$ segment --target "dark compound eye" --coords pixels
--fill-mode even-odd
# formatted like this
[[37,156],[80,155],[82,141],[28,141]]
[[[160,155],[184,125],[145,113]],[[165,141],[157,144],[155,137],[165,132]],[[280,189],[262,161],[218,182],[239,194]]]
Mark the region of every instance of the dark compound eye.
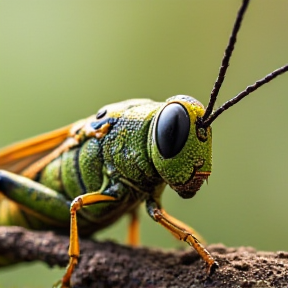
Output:
[[98,111],[98,113],[96,115],[96,119],[100,119],[104,117],[106,115],[107,111],[108,110],[102,110]]
[[156,140],[157,146],[161,155],[165,158],[172,158],[181,151],[185,144],[187,140],[189,134],[190,126],[190,119],[188,114],[185,108],[181,104],[173,103],[168,105],[163,109],[158,118],[158,121],[156,125]]

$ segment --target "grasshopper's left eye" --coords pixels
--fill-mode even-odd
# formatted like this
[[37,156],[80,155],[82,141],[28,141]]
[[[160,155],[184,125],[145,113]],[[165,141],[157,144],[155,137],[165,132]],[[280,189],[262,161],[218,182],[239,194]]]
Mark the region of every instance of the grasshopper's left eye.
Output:
[[189,134],[190,126],[190,119],[188,113],[184,107],[180,104],[176,103],[171,103],[165,107],[160,114],[157,121],[155,135],[157,146],[160,153],[165,159],[173,157],[181,151],[185,144],[187,140]]

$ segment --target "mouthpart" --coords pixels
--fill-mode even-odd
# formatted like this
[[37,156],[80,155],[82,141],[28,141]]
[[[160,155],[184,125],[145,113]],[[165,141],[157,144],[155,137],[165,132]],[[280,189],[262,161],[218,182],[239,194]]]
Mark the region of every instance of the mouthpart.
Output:
[[206,179],[206,182],[208,178],[211,173],[212,172],[202,172],[196,171],[194,175],[186,182],[184,184],[180,184],[170,185],[170,187],[178,193],[181,198],[186,199],[192,198],[201,187]]

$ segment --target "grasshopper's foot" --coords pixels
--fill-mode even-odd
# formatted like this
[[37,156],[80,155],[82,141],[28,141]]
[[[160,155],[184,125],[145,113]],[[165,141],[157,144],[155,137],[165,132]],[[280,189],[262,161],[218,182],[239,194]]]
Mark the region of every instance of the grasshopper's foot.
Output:
[[56,282],[52,287],[53,288],[70,288],[70,283],[68,283],[68,284],[63,282],[63,280],[60,280]]
[[210,264],[206,263],[206,269],[208,276],[212,276],[216,270],[217,269],[219,268],[219,265],[217,261],[214,261],[213,263],[209,265]]
[[66,269],[66,272],[62,279],[63,280],[60,280],[51,287],[53,288],[70,288],[70,279],[72,275],[72,273],[78,261],[78,258],[76,257],[70,257],[70,260],[68,265]]
[[52,288],[57,288],[61,286],[59,285],[63,282],[60,280],[58,281],[54,284],[53,284]]

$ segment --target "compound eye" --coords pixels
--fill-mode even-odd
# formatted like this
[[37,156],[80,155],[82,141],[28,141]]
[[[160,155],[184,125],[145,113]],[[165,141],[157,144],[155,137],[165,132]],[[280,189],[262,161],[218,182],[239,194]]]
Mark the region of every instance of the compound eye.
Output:
[[156,131],[155,136],[158,149],[160,153],[165,159],[174,157],[176,155],[181,151],[185,144],[187,140],[189,134],[190,126],[190,119],[188,113],[185,108],[181,105],[176,103],[172,103],[164,107],[158,118],[158,121],[156,125]]

